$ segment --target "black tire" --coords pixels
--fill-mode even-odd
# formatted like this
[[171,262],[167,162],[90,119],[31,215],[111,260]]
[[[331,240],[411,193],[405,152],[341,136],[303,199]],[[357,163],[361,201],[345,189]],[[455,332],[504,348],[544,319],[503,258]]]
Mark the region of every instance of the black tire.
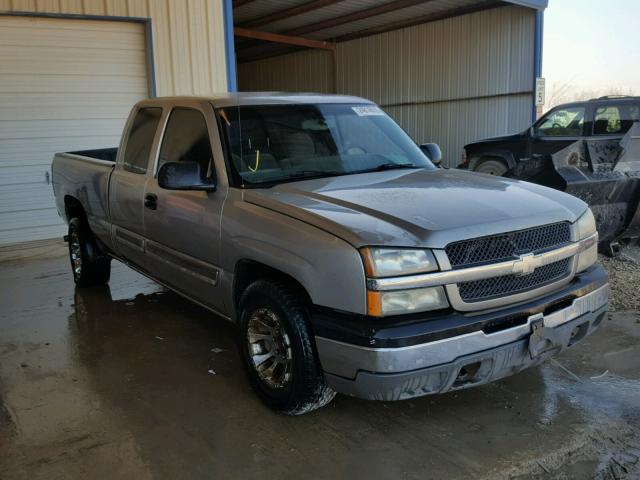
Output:
[[503,160],[495,159],[487,159],[485,160],[481,160],[475,167],[474,171],[481,173],[497,176],[502,176],[508,171],[508,167]]
[[[241,296],[239,304],[240,320],[240,350],[248,377],[251,385],[261,400],[272,409],[291,415],[300,415],[322,407],[334,399],[335,393],[325,382],[308,319],[308,311],[298,295],[281,283],[264,280],[258,280],[248,286]],[[272,315],[267,318],[283,328],[287,342],[285,347],[286,354],[281,355],[281,359],[286,360],[287,368],[281,363],[279,370],[289,372],[288,380],[284,374],[282,385],[274,386],[259,373],[260,368],[254,363],[254,358],[258,356],[254,348],[265,348],[267,340],[258,345],[259,340],[250,346],[250,332],[256,332],[250,325],[254,325],[259,315]],[[262,367],[272,359],[267,359],[259,366],[264,370],[270,369]],[[258,323],[265,325],[259,319]]]
[[111,258],[101,252],[99,247],[94,237],[87,224],[79,218],[75,217],[69,222],[68,237],[69,255],[74,281],[78,287],[89,287],[107,284],[110,278],[111,264]]

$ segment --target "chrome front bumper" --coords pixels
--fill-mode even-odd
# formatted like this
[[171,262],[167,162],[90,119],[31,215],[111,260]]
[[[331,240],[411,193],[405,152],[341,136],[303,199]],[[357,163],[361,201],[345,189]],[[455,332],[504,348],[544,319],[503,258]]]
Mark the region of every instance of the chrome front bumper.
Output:
[[339,392],[369,399],[395,400],[436,393],[482,384],[510,375],[530,366],[535,365],[552,355],[578,342],[598,328],[606,314],[610,286],[606,284],[574,300],[571,305],[546,315],[540,313],[530,316],[524,324],[489,334],[479,331],[422,344],[398,348],[372,348],[349,344],[322,337],[316,337],[318,351],[328,383]]

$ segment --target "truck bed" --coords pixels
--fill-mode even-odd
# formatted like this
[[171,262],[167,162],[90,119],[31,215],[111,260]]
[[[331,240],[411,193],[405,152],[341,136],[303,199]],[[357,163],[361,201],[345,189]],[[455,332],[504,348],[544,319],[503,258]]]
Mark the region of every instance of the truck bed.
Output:
[[111,173],[114,169],[118,147],[78,151],[55,154],[52,164],[52,180],[58,213],[67,221],[67,206],[70,199],[75,199],[82,204],[89,223],[94,233],[101,238],[110,238],[108,198],[109,181]]
[[112,147],[110,148],[96,149],[90,150],[86,150],[70,152],[66,152],[66,154],[80,156],[95,159],[107,161],[115,163],[117,157],[118,147]]

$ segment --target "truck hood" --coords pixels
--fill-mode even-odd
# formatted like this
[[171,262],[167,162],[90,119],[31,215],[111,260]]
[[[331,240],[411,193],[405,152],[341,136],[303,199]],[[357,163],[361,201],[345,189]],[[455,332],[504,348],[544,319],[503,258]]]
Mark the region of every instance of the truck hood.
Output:
[[308,180],[282,184],[269,188],[244,190],[244,201],[279,212],[327,231],[358,247],[366,245],[407,246],[442,248],[452,241],[510,231],[561,221],[574,222],[587,208],[586,204],[578,199],[562,192],[526,182],[457,170],[397,170]]

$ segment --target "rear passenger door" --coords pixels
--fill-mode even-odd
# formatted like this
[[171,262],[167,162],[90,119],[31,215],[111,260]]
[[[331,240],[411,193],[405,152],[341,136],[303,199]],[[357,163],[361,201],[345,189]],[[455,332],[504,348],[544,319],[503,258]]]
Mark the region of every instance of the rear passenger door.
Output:
[[640,121],[640,104],[626,101],[620,102],[605,103],[595,106],[593,129],[593,137],[599,137],[622,138],[629,130],[635,121]]
[[109,204],[113,243],[119,256],[139,266],[144,265],[144,195],[145,185],[148,179],[148,172],[152,150],[162,114],[162,107],[144,107],[137,110],[125,128],[127,133],[120,147],[124,151],[119,157],[111,177],[109,188]]
[[[222,208],[227,191],[217,127],[214,120],[213,107],[207,102],[185,100],[179,105],[174,106],[168,116],[159,148],[158,158],[145,192],[146,197],[154,200],[153,208],[144,208],[147,269],[161,281],[194,299],[218,311],[223,311],[222,297],[219,293],[220,261],[220,223]],[[166,162],[180,162],[184,161],[199,162],[203,177],[217,181],[217,188],[214,192],[165,190],[158,186],[157,175],[159,169]]]

